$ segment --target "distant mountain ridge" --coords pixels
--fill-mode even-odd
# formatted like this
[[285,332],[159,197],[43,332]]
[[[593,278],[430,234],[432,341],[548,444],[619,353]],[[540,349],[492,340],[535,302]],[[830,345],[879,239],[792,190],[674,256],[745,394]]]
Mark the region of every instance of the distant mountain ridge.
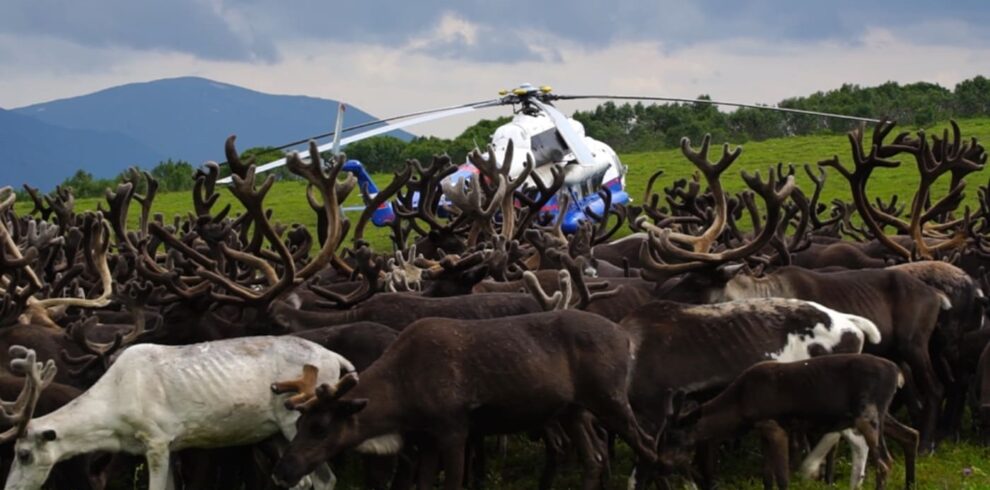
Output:
[[0,109],[0,186],[9,185],[19,189],[24,182],[47,191],[81,168],[98,175],[105,176],[115,175],[129,166],[143,162],[152,162],[151,165],[163,159],[161,154],[124,134],[83,129],[72,129],[54,125],[11,111]]
[[[274,146],[333,130],[338,101],[311,97],[268,94],[199,77],[182,77],[121,85],[86,95],[31,105],[6,111],[0,120],[1,164],[4,169],[0,184],[19,185],[23,182],[48,189],[69,176],[77,169],[84,169],[97,177],[109,177],[132,165],[150,168],[163,159],[184,160],[196,165],[208,160],[223,161],[223,141],[231,134],[237,134],[239,150],[259,146]],[[344,126],[358,124],[377,118],[349,105]],[[412,137],[409,133],[398,131],[392,134],[405,140]],[[44,163],[44,169],[26,168]]]

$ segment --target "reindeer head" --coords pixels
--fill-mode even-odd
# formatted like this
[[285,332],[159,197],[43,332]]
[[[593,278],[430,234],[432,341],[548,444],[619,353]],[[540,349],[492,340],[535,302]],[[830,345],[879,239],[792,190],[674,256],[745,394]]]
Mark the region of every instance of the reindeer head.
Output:
[[295,393],[286,402],[286,408],[299,411],[301,415],[296,423],[297,434],[275,469],[273,477],[277,484],[288,487],[295,485],[302,477],[310,473],[321,463],[337,455],[343,450],[362,442],[358,437],[359,421],[355,415],[366,407],[368,399],[342,397],[359,384],[357,374],[353,373],[344,376],[333,386],[328,384],[316,385],[318,371],[314,366],[305,365],[301,379],[272,384],[272,389],[276,394]]
[[684,391],[678,391],[669,393],[666,415],[666,421],[657,436],[659,464],[661,474],[666,475],[688,473],[692,471],[695,443],[695,429],[701,414],[700,408],[695,402],[688,400]]
[[41,393],[54,379],[56,368],[53,360],[49,360],[45,363],[36,362],[36,355],[33,350],[17,345],[11,347],[11,372],[24,374],[25,380],[24,387],[16,400],[12,402],[0,401],[0,417],[13,426],[0,436],[0,443],[16,438],[15,454],[16,458],[8,476],[5,488],[41,488],[52,468],[58,459],[59,453],[53,447],[58,436],[54,430],[46,429],[44,425],[29,427],[29,423]]

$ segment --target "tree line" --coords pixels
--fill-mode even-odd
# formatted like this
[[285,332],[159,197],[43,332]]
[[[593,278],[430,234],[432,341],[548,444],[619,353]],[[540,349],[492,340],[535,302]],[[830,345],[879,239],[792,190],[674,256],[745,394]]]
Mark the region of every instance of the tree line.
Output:
[[[79,169],[72,176],[63,180],[59,185],[64,188],[69,188],[73,191],[73,195],[79,198],[102,197],[107,189],[115,189],[121,182],[132,182],[138,186],[137,192],[141,193],[145,192],[146,181],[142,179],[134,179],[134,169],[127,169],[110,178],[96,178],[89,172]],[[159,182],[158,192],[173,192],[188,191],[192,189],[194,184],[193,176],[197,168],[185,161],[170,159],[159,163],[147,171]],[[282,157],[282,152],[273,148],[258,147],[247,150],[241,154],[242,159],[253,158],[259,163],[266,163]],[[278,179],[293,175],[284,168],[274,172]],[[18,200],[29,200],[27,193],[23,190],[18,190]],[[228,167],[224,165],[220,168],[223,176],[229,174]]]
[[[748,108],[725,113],[706,103],[637,104],[605,102],[593,110],[575,112],[573,117],[585,125],[585,133],[609,144],[619,153],[653,151],[676,147],[683,135],[697,141],[707,132],[717,141],[741,142],[799,135],[844,133],[859,123],[853,121]],[[937,84],[922,82],[902,85],[894,81],[873,87],[845,84],[838,89],[782,100],[777,105],[781,107],[874,118],[888,117],[906,126],[924,127],[950,118],[990,116],[990,80],[982,75],[958,83],[952,91]],[[454,138],[418,137],[407,142],[390,136],[373,137],[346,146],[347,157],[361,160],[371,173],[398,171],[408,158],[429,162],[433,155],[446,153],[456,162],[464,161],[468,153],[476,148],[484,149],[496,128],[510,121],[508,116],[476,123]],[[167,160],[149,170],[161,183],[160,192],[185,191],[192,188],[194,168],[189,162]],[[97,197],[127,178],[128,171],[109,179],[98,179],[82,169],[61,184],[72,188],[77,197]],[[282,153],[271,148],[253,148],[244,152],[243,158],[253,156],[259,164],[280,158]],[[283,167],[276,175],[280,178],[294,178]],[[707,94],[698,99],[711,100]]]

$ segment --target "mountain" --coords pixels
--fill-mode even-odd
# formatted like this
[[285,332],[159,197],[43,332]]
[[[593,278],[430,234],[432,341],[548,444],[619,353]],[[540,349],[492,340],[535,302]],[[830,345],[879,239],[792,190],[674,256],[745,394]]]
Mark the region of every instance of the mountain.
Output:
[[0,109],[0,186],[9,185],[19,188],[24,182],[47,191],[80,169],[102,176],[115,175],[129,166],[146,162],[159,162],[162,158],[162,154],[134,139],[120,133],[82,129],[71,129],[49,124],[11,111]]
[[[118,150],[113,153],[126,158],[92,163],[87,169],[98,177],[108,177],[116,174],[122,162],[150,167],[163,158],[187,161],[196,165],[208,160],[224,161],[223,144],[228,135],[236,134],[238,148],[242,150],[257,146],[274,146],[333,130],[338,101],[302,96],[272,95],[202,78],[184,77],[117,86],[87,95],[31,105],[10,110],[17,114],[69,130],[86,130],[122,135],[150,150],[143,152],[126,153]],[[348,105],[345,126],[362,123],[376,118],[356,108]],[[409,133],[399,131],[392,134],[405,140],[412,137]]]

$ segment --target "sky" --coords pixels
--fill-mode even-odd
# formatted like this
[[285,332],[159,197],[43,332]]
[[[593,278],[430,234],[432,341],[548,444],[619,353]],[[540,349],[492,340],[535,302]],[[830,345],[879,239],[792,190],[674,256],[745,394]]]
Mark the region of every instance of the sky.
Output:
[[[985,0],[941,1],[831,0],[827,2],[762,0],[628,1],[595,2],[588,0],[522,2],[517,1],[364,0],[360,2],[228,0],[0,0],[0,108],[10,108],[88,93],[115,85],[179,76],[200,76],[269,93],[306,95],[341,100],[381,117],[429,108],[494,98],[499,90],[526,82],[551,85],[560,94],[658,95],[690,98],[709,93],[713,99],[749,103],[775,103],[785,98],[836,88],[845,82],[869,86],[891,80],[904,83],[927,81],[949,86],[978,74],[990,75],[990,3]],[[455,135],[479,118],[473,114],[412,129],[417,134]],[[564,112],[588,107],[588,103],[561,103]],[[481,117],[505,116],[505,110],[489,109]]]

